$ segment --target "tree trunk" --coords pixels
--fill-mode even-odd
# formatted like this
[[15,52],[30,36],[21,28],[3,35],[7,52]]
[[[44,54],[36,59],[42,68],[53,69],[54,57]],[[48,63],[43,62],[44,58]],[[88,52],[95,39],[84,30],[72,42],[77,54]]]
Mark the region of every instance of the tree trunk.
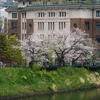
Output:
[[33,66],[33,61],[30,61],[29,64],[29,68],[33,69],[32,68]]
[[62,58],[62,66],[65,66],[65,62]]
[[73,57],[72,62],[72,67],[75,67],[75,59]]
[[58,66],[59,67],[61,67],[62,64],[60,59],[57,60]]

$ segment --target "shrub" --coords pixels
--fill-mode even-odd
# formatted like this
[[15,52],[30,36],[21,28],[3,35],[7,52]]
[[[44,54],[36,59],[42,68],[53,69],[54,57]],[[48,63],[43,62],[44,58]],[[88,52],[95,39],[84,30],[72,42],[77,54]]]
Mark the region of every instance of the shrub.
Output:
[[42,66],[38,64],[34,64],[32,70],[35,71],[39,71],[41,67]]

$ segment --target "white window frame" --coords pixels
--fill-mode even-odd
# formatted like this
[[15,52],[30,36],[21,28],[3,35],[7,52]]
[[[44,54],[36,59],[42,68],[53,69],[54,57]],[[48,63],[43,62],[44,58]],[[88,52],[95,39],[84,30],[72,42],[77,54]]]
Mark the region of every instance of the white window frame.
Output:
[[44,30],[44,22],[38,22],[38,30],[41,30],[39,31]]
[[59,22],[59,30],[62,30],[66,28],[66,22]]
[[59,12],[59,17],[66,17],[66,12],[62,11],[64,12]]
[[50,17],[55,17],[55,12],[49,12],[48,15]]
[[55,23],[53,22],[48,22],[48,30],[55,30]]
[[45,17],[45,13],[43,12],[39,12],[38,15],[38,17]]

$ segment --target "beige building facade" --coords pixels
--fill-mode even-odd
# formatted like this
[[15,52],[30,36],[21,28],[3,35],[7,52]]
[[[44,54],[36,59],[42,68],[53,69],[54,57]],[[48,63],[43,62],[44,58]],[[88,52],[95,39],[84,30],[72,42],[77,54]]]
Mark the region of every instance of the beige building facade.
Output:
[[63,1],[56,3],[50,2],[52,1],[48,1],[42,2],[44,1],[38,2],[37,2],[33,0],[17,0],[18,2],[18,6],[9,8],[5,10],[8,12],[8,19],[11,24],[11,28],[8,31],[8,36],[10,36],[14,34],[16,34],[18,38],[19,39],[23,40],[25,38],[30,34],[35,33],[40,33],[42,38],[46,35],[53,32],[54,31],[67,29],[69,32],[71,28],[76,27],[77,27],[85,31],[94,39],[97,39],[98,42],[100,42],[100,2],[98,1],[77,1],[69,1],[63,2]]

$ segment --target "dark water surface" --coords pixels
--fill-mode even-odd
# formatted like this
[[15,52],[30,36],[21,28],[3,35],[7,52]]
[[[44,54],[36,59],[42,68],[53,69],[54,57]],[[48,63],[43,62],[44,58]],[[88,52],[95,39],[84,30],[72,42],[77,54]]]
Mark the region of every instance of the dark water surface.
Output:
[[92,90],[87,90],[73,91],[68,92],[64,93],[60,93],[52,95],[47,95],[34,97],[22,98],[17,100],[100,100],[100,89],[90,89]]

